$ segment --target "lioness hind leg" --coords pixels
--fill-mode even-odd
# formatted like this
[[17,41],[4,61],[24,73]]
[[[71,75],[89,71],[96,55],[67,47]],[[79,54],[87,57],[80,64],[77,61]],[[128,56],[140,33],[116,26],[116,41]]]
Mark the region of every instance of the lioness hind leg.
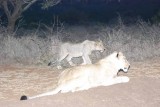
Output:
[[74,90],[71,91],[73,92],[77,91],[88,90],[89,89],[88,85],[87,87],[81,87],[77,88]]

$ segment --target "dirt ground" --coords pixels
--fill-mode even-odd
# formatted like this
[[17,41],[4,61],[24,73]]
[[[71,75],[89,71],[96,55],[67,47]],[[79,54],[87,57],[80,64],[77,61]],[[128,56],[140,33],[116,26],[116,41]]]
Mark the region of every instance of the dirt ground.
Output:
[[46,67],[34,67],[28,66],[30,67],[6,66],[0,66],[0,107],[160,107],[160,58],[152,58],[144,61],[131,63],[131,67],[128,73],[121,73],[118,75],[125,75],[130,77],[130,83],[111,85],[113,86],[102,87],[98,87],[90,89],[86,91],[81,91],[73,93],[57,94],[52,96],[48,96],[25,101],[19,101],[21,95],[26,95],[31,96],[35,95],[54,89],[57,82],[57,78],[60,72],[61,72],[54,68]]

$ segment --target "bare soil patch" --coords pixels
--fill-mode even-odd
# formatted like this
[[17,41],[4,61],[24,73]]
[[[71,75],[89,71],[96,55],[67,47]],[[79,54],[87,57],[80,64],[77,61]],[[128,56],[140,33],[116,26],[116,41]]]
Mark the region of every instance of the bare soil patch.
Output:
[[19,66],[21,67],[13,66],[0,66],[0,107],[59,107],[64,107],[68,106],[73,107],[107,107],[152,107],[150,106],[159,107],[160,105],[160,58],[154,58],[146,60],[139,62],[135,62],[131,63],[131,68],[128,73],[121,73],[118,75],[126,75],[130,77],[130,82],[125,84],[119,84],[106,87],[99,87],[90,89],[86,91],[82,91],[73,93],[59,94],[25,101],[19,101],[21,95],[26,95],[31,96],[35,95],[54,89],[56,85],[58,76],[61,71],[54,68],[46,67],[29,67]]

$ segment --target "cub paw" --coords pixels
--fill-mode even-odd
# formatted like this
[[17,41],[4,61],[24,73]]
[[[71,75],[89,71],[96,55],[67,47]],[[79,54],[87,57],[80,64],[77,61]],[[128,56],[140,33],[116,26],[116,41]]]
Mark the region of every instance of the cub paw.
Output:
[[60,66],[57,66],[57,69],[64,69]]

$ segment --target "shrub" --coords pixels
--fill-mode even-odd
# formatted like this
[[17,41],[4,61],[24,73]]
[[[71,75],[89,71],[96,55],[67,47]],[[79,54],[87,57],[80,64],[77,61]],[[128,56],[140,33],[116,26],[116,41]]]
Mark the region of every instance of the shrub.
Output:
[[133,61],[142,60],[153,57],[160,56],[160,26],[156,25],[152,25],[149,23],[144,22],[140,20],[135,25],[131,25],[127,26],[122,23],[115,25],[117,26],[111,27],[102,25],[82,26],[70,26],[64,29],[60,32],[54,31],[52,33],[46,32],[44,34],[44,38],[42,35],[41,30],[35,32],[39,32],[37,33],[29,32],[25,31],[25,36],[23,35],[19,37],[15,37],[11,36],[5,32],[0,34],[0,64],[22,64],[26,65],[35,64],[43,64],[47,65],[50,60],[56,60],[58,56],[60,43],[66,41],[76,42],[80,42],[86,39],[93,40],[98,39],[98,38],[102,39],[105,46],[107,50],[103,53],[103,55],[97,52],[94,52],[91,56],[92,60],[96,61],[96,60],[105,56],[114,51],[122,51],[126,55],[129,60]]

